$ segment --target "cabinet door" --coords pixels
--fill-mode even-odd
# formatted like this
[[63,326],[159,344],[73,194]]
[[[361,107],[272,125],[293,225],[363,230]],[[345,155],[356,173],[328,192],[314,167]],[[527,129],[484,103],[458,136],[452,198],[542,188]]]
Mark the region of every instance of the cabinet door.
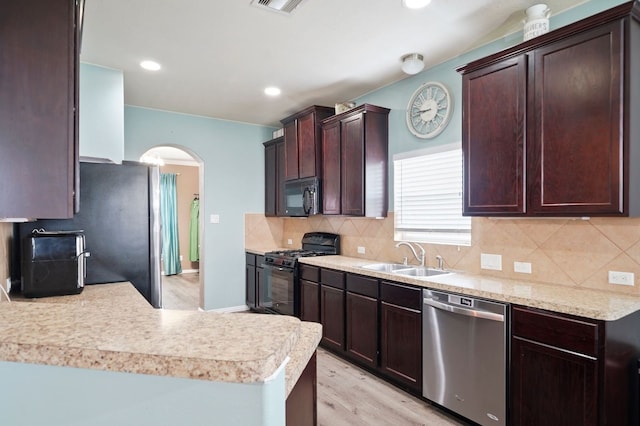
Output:
[[284,195],[285,169],[285,147],[284,140],[281,140],[275,144],[276,154],[276,216],[286,216],[285,208]]
[[344,320],[345,302],[345,291],[324,285],[321,285],[321,299],[320,303],[321,315],[321,322],[323,326],[323,334],[322,341],[323,345],[329,348],[340,351],[344,351],[344,344],[345,324]]
[[277,183],[277,158],[276,145],[272,144],[265,147],[265,216],[277,216],[277,196],[278,192]]
[[522,55],[464,75],[463,80],[463,137],[462,141],[464,173],[463,192],[463,214],[468,215],[497,214],[506,213],[510,214],[525,213],[526,181],[524,166],[525,140],[525,130],[527,57]]
[[364,176],[364,157],[364,124],[365,114],[358,114],[341,121],[341,139],[342,143],[341,152],[341,174],[342,178],[341,187],[342,189],[341,194],[342,214],[346,215],[361,216],[365,215],[364,206],[365,187]]
[[535,73],[532,77],[534,90],[533,119],[535,126],[528,156],[531,181],[531,210],[535,213],[553,214],[563,213],[582,214],[603,213],[620,214],[624,211],[621,191],[623,184],[623,165],[621,161],[623,150],[622,119],[623,97],[623,48],[622,43],[623,21],[617,21],[540,48],[533,52]]
[[3,183],[0,192],[0,217],[57,218],[69,218],[73,216],[77,165],[77,126],[75,110],[77,103],[76,1],[71,0],[36,0],[28,2],[3,2],[0,18],[0,37],[2,44],[0,52],[0,139],[2,144],[0,158],[0,179]]
[[378,306],[377,299],[349,292],[346,293],[346,351],[349,356],[358,361],[371,367],[376,367],[378,362]]
[[511,396],[511,423],[515,425],[541,425],[545,424],[562,425],[598,425],[597,361],[592,358],[514,337],[512,341]]
[[246,303],[249,308],[256,308],[256,267],[253,265],[246,265]]
[[313,177],[317,175],[318,171],[316,167],[316,162],[318,158],[317,131],[315,117],[313,112],[298,119],[297,129],[298,141],[298,169],[300,178]]
[[333,214],[337,215],[341,214],[341,164],[340,121],[322,127],[322,155],[323,159],[322,184],[321,190],[323,207],[322,213],[326,215]]
[[298,148],[298,142],[297,119],[284,125],[284,138],[285,170],[284,177],[285,175],[285,180],[299,179],[298,164],[299,151]]
[[300,319],[303,321],[320,322],[320,284],[306,280],[300,280]]
[[380,370],[386,375],[420,392],[422,388],[422,347],[421,324],[421,312],[385,302],[381,302],[381,318],[380,322],[381,336]]

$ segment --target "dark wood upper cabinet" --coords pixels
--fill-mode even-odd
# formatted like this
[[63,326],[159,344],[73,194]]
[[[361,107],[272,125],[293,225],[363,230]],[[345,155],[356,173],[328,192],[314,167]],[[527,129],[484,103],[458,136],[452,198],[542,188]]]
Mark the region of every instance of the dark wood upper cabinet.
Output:
[[464,171],[463,191],[464,195],[464,212],[469,213],[525,213],[525,198],[526,194],[524,170],[527,56],[523,55],[504,60],[465,75],[463,86],[463,138],[462,142]]
[[388,208],[388,119],[389,109],[367,104],[365,104],[322,121],[322,148],[323,162],[322,185],[323,214],[337,214],[353,216],[386,217]]
[[313,177],[320,176],[322,159],[320,142],[321,138],[320,122],[324,119],[333,115],[335,111],[334,108],[319,106],[312,106],[280,121],[284,125],[285,180],[292,180],[300,178]]
[[640,89],[632,79],[640,73],[640,1],[627,3],[533,39],[509,49],[471,63],[459,69],[463,76],[463,96],[464,215],[609,216],[640,215],[640,193],[631,183],[640,180],[640,125],[634,117],[640,112]]
[[264,143],[265,149],[265,216],[285,216],[284,201],[284,139],[280,137]]
[[71,0],[31,0],[27,2],[4,2],[0,16],[0,39],[2,43],[0,55],[0,135],[2,150],[0,157],[0,179],[3,183],[0,192],[0,218],[71,218],[75,210],[74,196],[77,191],[78,149],[78,56],[80,17],[83,2]]

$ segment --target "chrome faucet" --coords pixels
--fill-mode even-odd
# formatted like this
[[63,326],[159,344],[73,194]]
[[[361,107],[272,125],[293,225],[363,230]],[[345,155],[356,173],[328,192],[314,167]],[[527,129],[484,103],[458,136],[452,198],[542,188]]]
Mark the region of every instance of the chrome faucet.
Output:
[[442,256],[438,255],[436,256],[437,264],[437,269],[442,270],[444,270],[444,260]]
[[[415,258],[420,262],[420,266],[425,266],[425,249],[420,245],[421,244],[402,241],[395,245],[396,249],[403,245],[405,245],[410,248]],[[413,245],[415,244],[420,250],[420,255],[417,253]]]

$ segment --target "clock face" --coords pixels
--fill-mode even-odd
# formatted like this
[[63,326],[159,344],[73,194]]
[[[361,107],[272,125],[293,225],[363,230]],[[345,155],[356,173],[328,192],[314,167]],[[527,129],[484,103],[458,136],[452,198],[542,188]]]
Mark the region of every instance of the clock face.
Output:
[[414,93],[409,102],[406,115],[407,123],[409,129],[416,137],[427,139],[435,137],[444,130],[450,118],[452,111],[452,99],[446,87],[440,83],[434,82],[428,82],[419,87]]

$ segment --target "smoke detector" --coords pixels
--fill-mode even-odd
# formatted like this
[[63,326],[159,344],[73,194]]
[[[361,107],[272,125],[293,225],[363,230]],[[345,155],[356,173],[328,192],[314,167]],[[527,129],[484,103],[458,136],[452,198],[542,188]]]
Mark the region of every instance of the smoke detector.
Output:
[[251,4],[262,9],[263,9],[283,14],[290,14],[305,0],[252,0]]

